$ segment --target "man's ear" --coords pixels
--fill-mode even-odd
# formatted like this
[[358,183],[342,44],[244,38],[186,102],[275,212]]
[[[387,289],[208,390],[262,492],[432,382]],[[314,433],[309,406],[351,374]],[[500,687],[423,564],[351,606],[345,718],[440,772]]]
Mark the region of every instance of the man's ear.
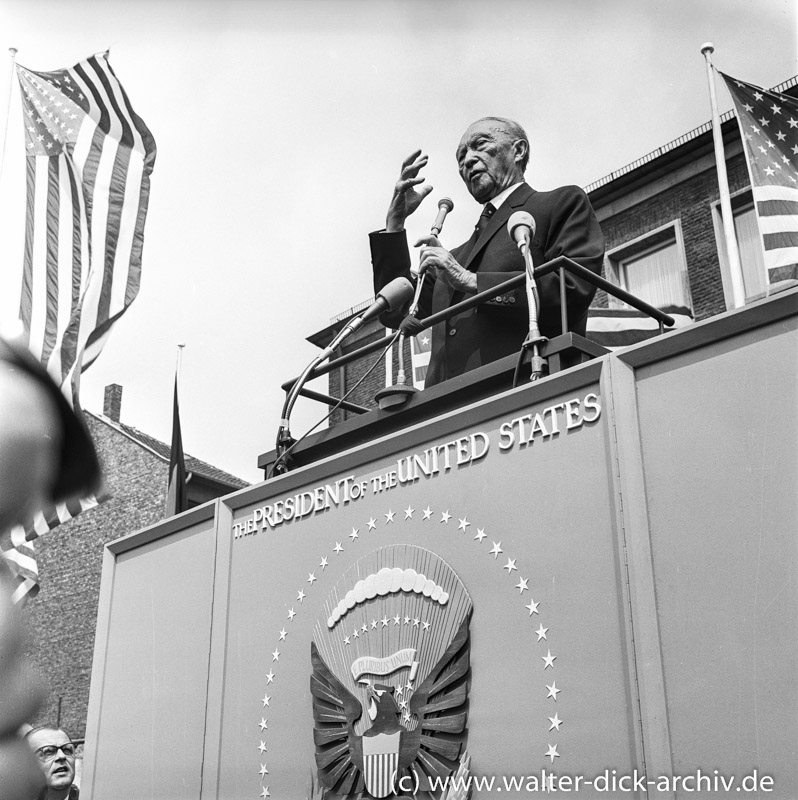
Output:
[[515,154],[514,160],[517,162],[523,163],[529,151],[529,145],[527,141],[523,139],[518,139],[513,142],[513,146]]

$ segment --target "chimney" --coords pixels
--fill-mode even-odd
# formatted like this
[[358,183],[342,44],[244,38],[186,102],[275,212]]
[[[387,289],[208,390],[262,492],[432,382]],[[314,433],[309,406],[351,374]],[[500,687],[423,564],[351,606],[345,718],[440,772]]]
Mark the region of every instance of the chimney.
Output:
[[122,393],[123,387],[118,384],[111,384],[105,387],[104,398],[104,404],[103,411],[104,415],[113,421],[119,423],[121,411]]

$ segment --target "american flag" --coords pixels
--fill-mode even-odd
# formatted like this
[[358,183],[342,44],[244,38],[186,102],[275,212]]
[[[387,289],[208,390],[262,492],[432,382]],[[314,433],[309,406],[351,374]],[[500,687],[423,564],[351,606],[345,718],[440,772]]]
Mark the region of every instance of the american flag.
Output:
[[431,352],[431,331],[428,329],[411,338],[411,359],[413,378],[413,386],[418,389],[423,390],[425,383]]
[[[29,346],[79,412],[78,394],[80,375],[98,357],[112,327],[139,292],[143,233],[156,148],[151,132],[135,113],[105,54],[94,55],[71,68],[50,72],[36,72],[17,65],[23,107],[27,164],[27,200],[23,274],[20,314]],[[44,510],[25,531],[13,531],[10,538],[17,546],[6,554],[19,579],[22,595],[36,593],[39,584],[31,540],[99,501],[92,498]]]
[[[634,309],[623,309],[591,307],[588,312],[586,334],[587,338],[611,351],[647,340],[660,334],[659,323],[651,317]],[[694,322],[692,310],[686,307],[669,305],[660,307],[661,311],[674,318],[674,327],[664,329],[665,333],[678,328],[686,327]]]
[[83,511],[94,507],[111,496],[106,494],[100,494],[56,504],[36,514],[34,518],[28,526],[17,525],[0,534],[0,548],[14,579],[14,588],[11,600],[15,603],[21,603],[39,592],[38,570],[33,541],[38,536],[51,530],[58,525],[73,518]]
[[798,277],[798,99],[740,81],[721,73],[733,100],[747,160],[769,283]]

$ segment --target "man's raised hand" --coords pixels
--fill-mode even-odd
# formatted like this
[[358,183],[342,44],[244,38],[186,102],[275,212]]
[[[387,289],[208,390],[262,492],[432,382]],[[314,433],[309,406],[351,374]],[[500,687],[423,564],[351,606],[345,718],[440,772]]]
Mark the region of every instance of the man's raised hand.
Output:
[[427,163],[428,157],[422,154],[421,150],[417,150],[404,160],[399,179],[395,185],[393,195],[390,202],[386,218],[386,232],[395,232],[403,230],[405,219],[415,211],[423,200],[432,190],[432,186],[419,186],[426,180],[417,174]]

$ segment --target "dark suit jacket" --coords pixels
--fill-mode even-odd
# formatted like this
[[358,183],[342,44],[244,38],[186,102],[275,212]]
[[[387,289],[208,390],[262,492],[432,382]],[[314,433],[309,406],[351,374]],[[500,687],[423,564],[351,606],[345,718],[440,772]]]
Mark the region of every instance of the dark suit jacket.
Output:
[[[537,228],[530,247],[535,267],[564,254],[596,273],[600,274],[604,252],[604,238],[585,192],[577,186],[566,186],[547,192],[538,192],[524,184],[517,188],[495,213],[477,240],[472,239],[451,251],[462,266],[476,273],[478,291],[485,291],[524,271],[524,259],[506,231],[506,222],[513,212],[524,209],[534,217]],[[427,387],[519,351],[528,331],[528,312],[525,287],[521,287],[433,327],[430,365],[426,380]],[[375,293],[396,276],[410,277],[410,258],[405,233],[376,232],[370,235]],[[542,335],[551,338],[561,333],[559,279],[556,273],[537,280],[540,301],[539,324]],[[566,298],[570,330],[584,335],[588,308],[596,290],[592,284],[566,273]],[[464,296],[430,274],[426,281],[419,308],[420,319],[458,303]],[[380,317],[385,326],[398,327],[405,310]]]

